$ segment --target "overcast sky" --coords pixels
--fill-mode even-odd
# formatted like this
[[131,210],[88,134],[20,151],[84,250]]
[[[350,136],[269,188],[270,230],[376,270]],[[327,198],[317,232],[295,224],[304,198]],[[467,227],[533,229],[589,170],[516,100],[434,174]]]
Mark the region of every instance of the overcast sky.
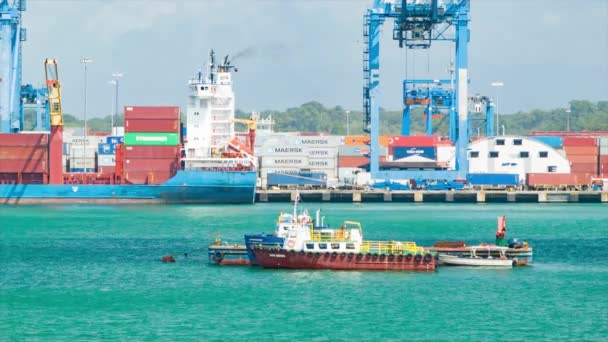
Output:
[[[125,73],[120,85],[120,105],[180,105],[183,110],[187,94],[187,82],[207,60],[209,49],[214,48],[219,55],[234,54],[244,50],[249,52],[233,62],[240,70],[234,77],[237,107],[244,110],[286,109],[315,99],[328,106],[340,105],[349,109],[360,110],[362,81],[362,20],[365,10],[372,0],[109,0],[29,0],[23,21],[28,30],[28,39],[23,48],[23,83],[43,84],[43,60],[47,57],[57,57],[63,89],[64,112],[83,117],[84,73],[80,60],[84,56],[94,60],[88,69],[88,112],[90,116],[107,115],[111,110],[113,89],[108,83],[114,71]],[[564,107],[570,99],[608,100],[608,0],[472,0],[471,41],[469,47],[470,91],[498,97],[499,112]],[[401,81],[405,75],[406,54],[391,38],[392,22],[385,22],[381,49],[381,76],[382,106],[391,109],[401,109]],[[451,44],[438,42],[429,50],[407,53],[408,75],[423,78],[447,77]],[[494,89],[489,83],[499,80],[505,85]]]

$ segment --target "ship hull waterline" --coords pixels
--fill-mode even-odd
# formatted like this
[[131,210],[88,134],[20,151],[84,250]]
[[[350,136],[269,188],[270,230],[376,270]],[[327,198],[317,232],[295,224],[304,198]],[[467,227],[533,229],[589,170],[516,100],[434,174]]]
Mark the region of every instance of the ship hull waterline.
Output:
[[353,270],[385,270],[400,271],[434,271],[436,268],[436,261],[434,257],[429,256],[425,258],[420,255],[417,257],[412,256],[409,258],[403,255],[388,255],[346,254],[321,253],[286,251],[286,250],[254,247],[253,252],[256,258],[258,265],[267,268],[310,269]]

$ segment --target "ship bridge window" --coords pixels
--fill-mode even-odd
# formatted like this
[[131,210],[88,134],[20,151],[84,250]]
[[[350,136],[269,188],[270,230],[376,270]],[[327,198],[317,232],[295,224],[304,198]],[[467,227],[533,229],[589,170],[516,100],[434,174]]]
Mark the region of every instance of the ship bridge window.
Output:
[[306,249],[314,249],[314,243],[306,243]]
[[331,243],[331,248],[334,249],[338,249],[340,248],[340,244],[338,243]]
[[529,158],[529,152],[527,151],[521,151],[520,154],[520,158]]
[[514,139],[513,142],[514,145],[522,145],[523,141],[522,143],[522,139]]
[[546,151],[540,151],[539,153],[539,157],[542,158],[547,158],[548,156],[548,152]]
[[477,151],[471,151],[470,154],[470,158],[478,158],[479,156],[479,152]]
[[498,158],[499,156],[499,152],[497,151],[493,151],[489,152],[489,157],[492,158]]
[[327,249],[327,244],[325,243],[319,243],[319,249]]
[[503,139],[497,139],[496,141],[496,145],[505,145],[505,140]]
[[547,169],[548,172],[557,172],[557,166],[548,166]]
[[346,249],[355,249],[355,247],[354,243],[347,243],[346,245]]

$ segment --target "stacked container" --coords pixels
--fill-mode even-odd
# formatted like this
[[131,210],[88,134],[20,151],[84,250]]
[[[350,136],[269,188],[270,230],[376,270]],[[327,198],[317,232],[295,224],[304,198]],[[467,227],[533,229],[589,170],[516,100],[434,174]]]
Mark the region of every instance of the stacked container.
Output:
[[115,173],[116,169],[116,148],[124,143],[124,138],[117,136],[107,136],[104,143],[100,143],[98,146],[97,157],[97,161],[98,173],[111,174]]
[[597,175],[598,171],[598,161],[599,149],[597,145],[597,139],[593,137],[565,137],[563,141],[564,143],[564,150],[568,159],[571,163],[571,174],[584,174]]
[[[350,184],[354,184],[358,174],[366,171],[366,167],[370,162],[369,155],[371,154],[369,145],[345,145],[338,148],[338,178],[341,183]],[[388,153],[388,149],[389,148],[382,146],[379,153],[381,161],[385,160]]]
[[608,178],[608,137],[601,137],[598,139],[599,151],[599,164],[598,166],[599,170],[599,175],[603,178]]
[[266,185],[268,174],[298,174],[301,172],[309,172],[323,174],[328,180],[337,179],[337,167],[336,163],[337,157],[338,147],[342,142],[342,136],[307,135],[278,134],[274,135],[264,135],[262,139],[256,139],[256,146],[255,155],[260,157],[260,174],[262,185]]
[[124,160],[122,171],[125,180],[133,184],[161,184],[173,176],[179,168],[180,151],[179,124],[180,116],[179,107],[142,107],[126,106],[125,111]]
[[23,133],[19,134],[0,134],[0,184],[46,184],[48,181],[48,161],[49,153],[48,149],[49,137],[46,133]]
[[74,173],[91,172],[96,172],[97,152],[98,144],[105,141],[105,137],[92,135],[86,137],[82,136],[78,136],[66,135],[64,138],[64,170]]

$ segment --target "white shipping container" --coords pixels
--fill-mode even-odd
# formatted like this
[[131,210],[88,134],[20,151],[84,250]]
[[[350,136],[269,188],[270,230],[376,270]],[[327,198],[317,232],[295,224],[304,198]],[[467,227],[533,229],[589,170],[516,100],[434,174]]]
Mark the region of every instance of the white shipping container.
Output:
[[337,174],[336,170],[322,169],[308,169],[286,168],[268,168],[260,170],[260,177],[265,179],[269,173],[290,174],[297,174],[303,172],[322,173],[326,174],[328,178],[337,178]]
[[98,148],[96,144],[95,147],[87,147],[85,150],[82,146],[72,145],[71,148],[70,154],[71,158],[95,158],[96,153]]
[[98,166],[115,166],[116,164],[116,160],[115,155],[98,155],[97,158],[97,162]]
[[336,165],[337,163],[335,158],[328,158],[318,159],[314,158],[316,159],[309,159],[308,161],[308,165],[310,169],[336,169]]
[[256,136],[256,146],[264,147],[283,146],[317,147],[337,147],[341,145],[343,141],[343,136],[308,136],[286,135],[278,135],[270,136],[266,135],[258,141]]
[[303,156],[280,156],[282,157],[274,156],[265,156],[261,158],[261,168],[268,167],[285,167],[304,168],[308,168],[308,158]]
[[600,155],[608,155],[608,146],[600,146]]
[[266,146],[256,147],[255,154],[257,156],[281,156],[285,155],[300,156],[307,156],[312,158],[316,158],[335,157],[337,154],[337,148],[335,147],[315,148],[317,147],[304,147],[296,145],[264,145]]
[[[64,135],[64,142],[72,144],[72,147],[80,146],[84,148],[85,140],[84,136],[76,136]],[[86,143],[87,147],[92,146],[97,147],[99,143],[105,143],[106,141],[106,137],[104,136],[87,136]]]
[[90,169],[95,168],[95,159],[85,158],[87,159],[81,158],[71,158],[70,161],[70,168],[75,169]]

